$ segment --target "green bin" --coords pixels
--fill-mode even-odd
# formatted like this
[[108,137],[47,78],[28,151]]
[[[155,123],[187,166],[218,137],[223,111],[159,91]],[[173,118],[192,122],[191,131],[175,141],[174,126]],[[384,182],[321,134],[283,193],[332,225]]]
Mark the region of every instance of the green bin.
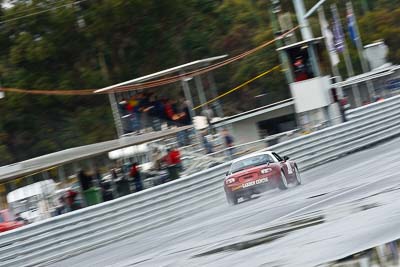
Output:
[[89,206],[97,204],[102,202],[102,198],[100,189],[95,187],[93,187],[83,192],[86,202],[87,206]]

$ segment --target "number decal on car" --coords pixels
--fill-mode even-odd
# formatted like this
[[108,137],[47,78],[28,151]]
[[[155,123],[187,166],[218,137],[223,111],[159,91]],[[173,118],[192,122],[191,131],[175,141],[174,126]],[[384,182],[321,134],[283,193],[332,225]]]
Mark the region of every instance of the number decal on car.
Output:
[[246,188],[254,185],[258,185],[259,184],[268,182],[268,178],[263,178],[261,179],[260,179],[253,181],[248,182],[243,184],[242,187],[242,188]]
[[292,174],[293,172],[293,170],[289,162],[286,162],[286,163],[288,170],[288,174]]

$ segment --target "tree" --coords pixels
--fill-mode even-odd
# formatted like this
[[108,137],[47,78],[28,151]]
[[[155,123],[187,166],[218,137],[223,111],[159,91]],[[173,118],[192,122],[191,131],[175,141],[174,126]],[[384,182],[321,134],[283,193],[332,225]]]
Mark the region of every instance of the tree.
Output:
[[[234,56],[253,48],[273,38],[268,11],[270,0],[170,0],[166,1],[148,0],[125,1],[121,0],[91,0],[77,3],[71,0],[34,0],[30,1],[16,0],[11,8],[0,10],[0,41],[0,69],[2,86],[8,87],[49,90],[98,88],[199,59],[224,54]],[[9,93],[5,99],[0,100],[0,165],[18,161],[67,148],[116,138],[107,96],[37,96]],[[358,14],[360,29],[365,43],[384,38],[391,49],[390,59],[395,63],[400,59],[398,49],[398,15],[397,0],[367,1],[369,12]],[[250,84],[244,88],[222,99],[226,114],[233,114],[290,97],[288,87],[281,72],[274,72]],[[274,45],[272,45],[250,56],[214,71],[219,93],[224,92],[280,63]],[[178,84],[151,89],[161,94],[175,96],[182,94]],[[284,10],[293,12],[292,0],[281,0]],[[262,104],[254,97],[265,92],[266,96]],[[362,12],[361,1],[354,1],[357,12]],[[14,20],[10,19],[40,12],[40,14]],[[311,25],[316,29],[320,28],[313,17]],[[316,1],[306,0],[306,6],[310,7]],[[390,11],[394,16],[386,16]],[[238,102],[238,98],[248,100]]]

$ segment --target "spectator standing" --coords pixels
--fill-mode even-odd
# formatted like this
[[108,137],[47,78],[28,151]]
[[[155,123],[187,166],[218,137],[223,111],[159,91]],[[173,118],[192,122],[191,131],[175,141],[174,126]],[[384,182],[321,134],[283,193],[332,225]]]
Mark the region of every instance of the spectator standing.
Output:
[[117,171],[117,167],[115,167],[111,169],[110,172],[112,180],[113,180],[115,181],[118,177]]
[[123,116],[128,115],[128,111],[127,108],[128,102],[124,99],[122,99],[118,104],[119,111],[122,117]]
[[136,192],[143,190],[143,185],[141,180],[139,168],[138,163],[134,162],[131,167],[130,170],[130,177],[134,179],[135,189]]
[[[178,120],[179,126],[188,126],[192,125],[192,120],[191,116],[190,111],[191,106],[189,101],[182,100],[178,117]],[[191,131],[192,130],[188,129],[177,133],[178,140],[179,146],[185,146],[190,145],[190,138],[189,138]]]
[[227,129],[225,129],[222,131],[222,135],[224,139],[225,147],[227,148],[228,156],[231,158],[233,158],[234,152],[234,140],[232,136],[230,134]]
[[295,76],[295,80],[296,82],[305,80],[309,79],[307,72],[307,68],[305,62],[304,64],[304,59],[300,56],[296,58],[296,60],[293,65],[294,69]]
[[168,99],[165,103],[164,106],[165,118],[166,116],[168,126],[170,127],[174,125],[174,120],[176,117],[174,110],[172,101]]
[[93,186],[92,177],[87,174],[84,170],[80,170],[79,174],[78,172],[78,178],[83,192],[89,189]]
[[190,114],[190,110],[191,106],[189,101],[187,101],[183,100],[181,106],[181,113],[180,111],[179,121],[182,126],[187,126],[192,125],[192,119]]
[[147,130],[151,125],[151,119],[149,113],[149,112],[151,109],[150,99],[150,95],[148,93],[144,93],[140,95],[139,106],[139,110],[141,114],[141,125],[144,131],[146,132]]
[[100,192],[99,188],[98,188],[93,185],[93,177],[82,170],[81,170],[78,175],[79,182],[80,182],[85,201],[87,206],[94,205],[99,203],[102,201]]
[[174,180],[178,179],[180,175],[179,172],[182,167],[181,159],[180,157],[180,153],[178,149],[170,148],[169,150],[168,148],[168,153],[166,157],[167,169],[168,169],[169,177],[170,180]]
[[136,123],[135,119],[136,119],[134,111],[135,107],[137,104],[137,102],[133,96],[127,101],[126,102],[125,107],[129,120],[129,125],[128,130],[129,132],[133,132],[136,131]]
[[56,208],[56,216],[63,214],[67,212],[67,207],[64,195],[63,195],[58,198],[58,204]]
[[141,129],[141,116],[139,102],[140,104],[140,94],[137,98],[137,96],[132,96],[129,102],[129,104],[128,106],[130,111],[131,117],[132,126],[133,132],[134,132],[138,133]]
[[[126,176],[122,166],[119,167],[117,164],[110,170],[112,183],[115,183],[116,187],[117,195],[120,196],[124,196],[130,194],[130,185],[129,181]],[[128,172],[128,170],[125,171]]]
[[160,131],[161,129],[161,114],[162,106],[161,101],[158,100],[156,96],[153,95],[150,100],[149,108],[149,115],[152,122],[152,129],[155,131]]
[[120,112],[122,122],[123,124],[123,129],[124,133],[129,133],[133,131],[132,127],[131,116],[131,115],[128,109],[128,101],[127,101],[124,99],[122,99],[118,104],[119,114]]
[[153,169],[157,171],[161,170],[162,155],[161,151],[157,148],[153,150],[153,156],[152,154],[153,162]]
[[207,131],[204,131],[202,134],[202,139],[204,147],[206,151],[206,155],[207,154],[213,153],[213,148],[212,144],[209,139],[208,136]]
[[206,108],[208,109],[203,110],[201,114],[205,117],[206,117],[207,122],[209,131],[212,134],[214,134],[214,128],[213,130],[211,121],[214,116],[214,113],[212,109],[210,108]]
[[114,196],[111,184],[111,181],[107,181],[103,183],[102,188],[102,193],[103,201],[108,201],[114,199]]
[[67,208],[67,211],[72,211],[77,210],[81,208],[81,206],[76,200],[76,198],[78,194],[77,192],[71,189],[70,189],[66,192],[65,199],[66,204]]
[[102,187],[102,176],[99,169],[97,167],[95,170],[94,177],[96,182],[96,186],[101,187]]

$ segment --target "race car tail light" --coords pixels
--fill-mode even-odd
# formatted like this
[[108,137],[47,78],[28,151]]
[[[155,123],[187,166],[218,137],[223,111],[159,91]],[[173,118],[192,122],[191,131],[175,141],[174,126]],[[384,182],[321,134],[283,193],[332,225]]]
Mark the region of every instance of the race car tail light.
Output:
[[260,173],[261,171],[261,174],[266,174],[272,171],[272,168],[267,168],[265,169],[261,169]]
[[235,182],[235,178],[229,178],[225,180],[226,184],[230,184]]

